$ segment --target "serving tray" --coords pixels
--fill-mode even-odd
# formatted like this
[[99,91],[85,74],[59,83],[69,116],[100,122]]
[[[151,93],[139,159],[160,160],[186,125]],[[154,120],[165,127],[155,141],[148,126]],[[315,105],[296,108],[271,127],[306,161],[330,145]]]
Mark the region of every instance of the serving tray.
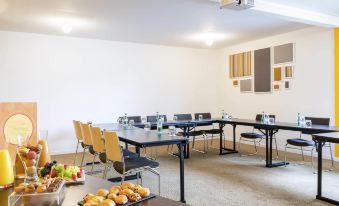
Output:
[[[122,205],[120,204],[115,204],[118,206],[131,206],[139,203],[150,199],[156,197],[156,195],[151,193],[149,196],[142,198],[135,202],[127,202],[127,203]],[[78,204],[79,206],[83,206],[85,203],[85,201],[79,201]]]

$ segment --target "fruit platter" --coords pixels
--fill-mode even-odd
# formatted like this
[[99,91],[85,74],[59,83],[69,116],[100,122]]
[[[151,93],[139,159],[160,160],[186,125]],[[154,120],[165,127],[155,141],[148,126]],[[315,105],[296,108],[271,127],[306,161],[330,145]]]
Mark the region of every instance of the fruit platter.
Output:
[[56,162],[58,161],[54,161],[52,162],[48,162],[43,166],[45,167],[40,168],[38,173],[40,178],[50,177],[53,178],[57,178],[55,177],[61,178],[66,181],[66,185],[73,184],[84,184],[85,180],[85,171],[77,166],[73,166],[60,163]]

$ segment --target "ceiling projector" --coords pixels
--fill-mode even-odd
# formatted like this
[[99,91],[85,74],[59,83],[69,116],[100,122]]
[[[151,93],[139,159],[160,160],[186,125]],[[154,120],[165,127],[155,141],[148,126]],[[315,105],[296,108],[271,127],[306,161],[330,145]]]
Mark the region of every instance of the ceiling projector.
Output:
[[248,9],[254,7],[254,0],[220,0],[220,8],[222,9],[224,8],[236,10],[241,10]]

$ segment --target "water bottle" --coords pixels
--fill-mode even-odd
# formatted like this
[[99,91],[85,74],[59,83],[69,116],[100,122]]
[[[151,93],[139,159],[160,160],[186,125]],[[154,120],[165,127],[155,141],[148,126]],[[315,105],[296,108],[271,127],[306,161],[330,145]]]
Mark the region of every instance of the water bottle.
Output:
[[301,113],[298,113],[297,116],[297,125],[300,126],[301,126],[301,122],[300,119],[301,121],[300,114]]
[[128,126],[128,122],[127,113],[125,113],[123,120],[123,124],[124,126]]
[[224,121],[225,117],[225,113],[223,109],[222,111],[222,118]]
[[265,112],[263,110],[261,117],[261,123],[264,123],[265,119]]
[[159,116],[159,112],[156,112],[156,122],[158,122],[160,118]]
[[158,133],[162,133],[163,127],[162,119],[159,118],[157,122],[157,131]]

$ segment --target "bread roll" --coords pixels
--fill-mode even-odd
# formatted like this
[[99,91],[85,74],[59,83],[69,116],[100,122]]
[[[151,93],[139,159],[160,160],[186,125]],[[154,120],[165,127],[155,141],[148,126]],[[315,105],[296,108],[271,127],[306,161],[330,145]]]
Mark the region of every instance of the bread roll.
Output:
[[128,202],[128,199],[126,195],[120,195],[118,196],[114,199],[114,202],[117,204],[124,204]]
[[117,194],[122,190],[120,186],[114,186],[110,188],[109,193],[112,193]]
[[118,195],[114,193],[110,193],[107,197],[107,199],[109,199],[114,200],[117,196]]
[[139,201],[137,200],[141,199],[141,196],[137,193],[131,193],[133,194],[129,194],[128,197],[129,201],[134,202]]
[[150,195],[150,191],[149,188],[142,188],[138,190],[138,194],[139,193],[141,197],[146,197]]
[[134,193],[131,189],[124,189],[118,193],[120,194],[118,195],[128,195]]
[[99,189],[98,191],[97,189],[96,195],[99,196],[106,197],[109,193],[109,191],[105,189]]
[[134,192],[138,193],[138,189],[139,190],[143,188],[141,185],[136,185],[134,188]]
[[135,186],[133,183],[127,182],[125,182],[121,184],[121,188],[124,189],[132,189],[133,190]]
[[102,202],[98,204],[100,205],[97,206],[115,206],[116,205],[114,201],[110,199],[107,199]]

